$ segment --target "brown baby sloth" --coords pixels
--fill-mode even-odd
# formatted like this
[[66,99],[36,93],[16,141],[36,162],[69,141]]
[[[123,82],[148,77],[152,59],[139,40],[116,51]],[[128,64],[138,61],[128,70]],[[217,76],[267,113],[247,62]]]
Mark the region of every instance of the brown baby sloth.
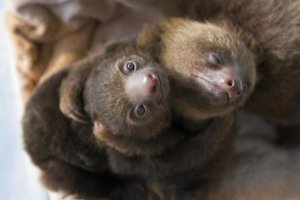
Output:
[[[71,68],[55,75],[40,86],[30,100],[26,108],[23,123],[25,146],[33,161],[41,169],[44,184],[51,190],[59,190],[67,194],[74,194],[82,198],[90,199],[104,197],[109,197],[113,199],[145,199],[156,187],[156,181],[171,197],[182,199],[199,198],[202,194],[200,187],[214,176],[214,171],[223,167],[222,163],[227,160],[233,133],[233,115],[227,112],[233,110],[230,106],[226,107],[226,111],[219,112],[219,106],[247,95],[240,86],[232,89],[215,87],[217,92],[207,93],[208,88],[215,88],[209,84],[203,84],[203,91],[196,87],[195,81],[184,74],[176,79],[172,78],[170,93],[167,75],[161,67],[154,60],[145,39],[146,35],[142,34],[136,45],[132,43],[121,43],[110,46],[104,55],[99,55],[82,62]],[[143,160],[151,157],[152,162],[132,172],[135,174],[128,174],[127,161],[132,164],[131,159],[136,158]],[[221,70],[217,76],[237,77],[240,81],[244,81],[245,75],[235,68],[230,67],[225,71]],[[181,112],[190,100],[192,105],[197,105],[195,113]],[[200,113],[202,108],[193,102],[198,97],[197,103],[209,110],[218,110],[211,115],[207,112]],[[209,79],[203,79],[208,82],[217,80],[208,68]],[[231,45],[238,49],[244,47],[232,41]],[[174,103],[175,97],[186,103]],[[124,158],[124,167],[116,164]],[[234,54],[226,54],[229,59],[235,59]],[[229,47],[220,45],[218,48],[225,50]],[[165,68],[171,76],[171,69]],[[228,93],[232,93],[232,97],[227,97]],[[151,185],[150,189],[144,185]],[[207,59],[212,59],[210,54]],[[188,71],[188,66],[183,66]],[[148,178],[153,175],[153,179]]]
[[186,19],[178,18],[172,18],[158,24],[146,27],[139,35],[137,45],[148,51],[156,62],[160,63],[166,70],[169,76],[171,86],[172,108],[182,115],[192,116],[196,119],[218,116],[231,112],[243,105],[254,89],[256,78],[256,74],[254,56],[247,48],[245,44],[229,32],[211,23],[202,23]]
[[[133,47],[120,48],[120,53],[114,55],[108,50],[105,56],[96,56],[58,73],[53,76],[40,85],[30,99],[26,107],[23,121],[24,139],[26,150],[29,154],[34,164],[40,168],[43,182],[48,189],[61,192],[67,195],[73,195],[79,198],[90,199],[108,198],[113,199],[146,199],[149,193],[141,180],[135,178],[118,176],[112,173],[109,167],[106,152],[106,145],[96,137],[104,126],[109,128],[119,140],[123,142],[127,149],[132,148],[131,154],[140,151],[149,153],[149,148],[159,152],[163,150],[164,146],[173,145],[184,138],[183,134],[179,137],[170,133],[158,135],[156,132],[168,126],[170,117],[167,96],[169,88],[167,76],[161,68]],[[79,92],[76,101],[82,103],[80,110],[87,114],[84,118],[77,113],[79,121],[67,118],[59,109],[60,96],[64,99],[66,84],[74,84],[75,90]],[[123,81],[127,82],[132,96],[128,96],[125,90]],[[131,74],[130,70],[138,63],[139,70],[137,73]],[[146,101],[147,110],[140,106],[139,101]],[[73,80],[77,77],[81,82],[69,82],[68,78]],[[148,80],[144,85],[140,86],[144,77]],[[134,87],[141,90],[135,92]]]

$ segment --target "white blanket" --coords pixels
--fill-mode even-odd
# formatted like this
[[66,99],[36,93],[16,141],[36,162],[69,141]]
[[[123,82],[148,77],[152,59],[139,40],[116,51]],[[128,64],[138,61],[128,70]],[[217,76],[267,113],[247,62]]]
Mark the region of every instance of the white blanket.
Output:
[[151,23],[165,17],[160,11],[144,9],[137,7],[128,6],[121,0],[116,1],[112,0],[11,0],[7,0],[9,7],[7,14],[6,20],[16,48],[16,63],[22,83],[23,99],[26,101],[37,84],[59,70],[83,58],[92,53],[102,51],[106,44],[118,40],[126,40],[134,38],[145,23]]

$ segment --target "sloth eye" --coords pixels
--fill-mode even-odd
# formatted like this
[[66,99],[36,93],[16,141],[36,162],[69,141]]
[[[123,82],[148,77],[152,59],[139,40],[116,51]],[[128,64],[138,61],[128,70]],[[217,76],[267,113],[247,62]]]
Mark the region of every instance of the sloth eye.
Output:
[[124,72],[127,73],[132,73],[132,72],[136,71],[137,67],[137,63],[134,61],[127,61],[124,65]]
[[223,64],[222,60],[219,55],[218,55],[214,53],[209,53],[207,56],[207,60],[209,63],[210,64],[217,65],[221,65]]
[[147,113],[147,107],[143,105],[140,105],[136,107],[135,110],[135,115],[140,118],[145,117]]

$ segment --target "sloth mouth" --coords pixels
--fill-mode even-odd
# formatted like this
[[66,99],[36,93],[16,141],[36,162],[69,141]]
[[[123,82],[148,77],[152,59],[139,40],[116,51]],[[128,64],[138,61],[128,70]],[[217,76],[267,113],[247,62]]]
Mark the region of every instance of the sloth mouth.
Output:
[[229,103],[230,98],[229,97],[228,93],[225,91],[219,86],[206,77],[198,75],[196,75],[197,84],[198,82],[202,88],[199,88],[200,92],[208,98],[209,98],[210,102],[215,105],[218,106],[224,106]]
[[246,92],[242,91],[242,94],[238,97],[234,99],[230,97],[229,93],[220,86],[211,80],[209,78],[198,74],[199,75],[195,75],[197,82],[200,86],[201,87],[200,90],[204,96],[205,95],[208,98],[211,103],[212,104],[216,106],[224,106],[229,105],[227,106],[233,105],[240,106],[244,103],[245,99],[245,93]]

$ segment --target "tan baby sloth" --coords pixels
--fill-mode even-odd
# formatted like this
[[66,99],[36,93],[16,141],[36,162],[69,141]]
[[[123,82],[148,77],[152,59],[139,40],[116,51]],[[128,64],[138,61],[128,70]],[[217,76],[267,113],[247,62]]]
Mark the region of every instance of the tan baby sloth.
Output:
[[[201,45],[208,37],[201,33],[199,28],[195,28],[196,24],[201,25],[209,23],[220,30],[215,33],[223,32],[231,38],[235,38],[236,42],[242,43],[252,55],[245,60],[245,64],[253,63],[256,71],[255,90],[245,105],[245,109],[249,111],[258,113],[271,120],[284,125],[297,125],[300,121],[300,110],[299,99],[300,89],[298,86],[300,82],[300,0],[287,0],[283,1],[273,0],[215,0],[211,1],[197,0],[179,0],[175,1],[167,0],[119,0],[144,7],[148,5],[153,8],[158,8],[173,9],[174,14],[192,19],[181,23],[174,22],[167,25],[160,25],[156,28],[161,31],[165,38],[169,43],[168,48],[156,54],[167,67],[176,65],[180,67],[184,65],[191,65],[197,68],[203,66],[199,60],[203,58]],[[223,53],[215,49],[214,53],[219,66],[224,66],[224,64],[233,64],[226,61],[223,57]],[[174,30],[177,28],[194,38],[191,41],[190,37],[181,37],[179,32]],[[152,45],[153,49],[165,44],[157,39]],[[218,42],[222,41],[226,43],[227,39],[220,37],[219,40],[210,40],[210,43]],[[160,31],[152,31],[160,38]],[[182,69],[175,68],[180,73]],[[241,64],[240,68],[244,68]]]

